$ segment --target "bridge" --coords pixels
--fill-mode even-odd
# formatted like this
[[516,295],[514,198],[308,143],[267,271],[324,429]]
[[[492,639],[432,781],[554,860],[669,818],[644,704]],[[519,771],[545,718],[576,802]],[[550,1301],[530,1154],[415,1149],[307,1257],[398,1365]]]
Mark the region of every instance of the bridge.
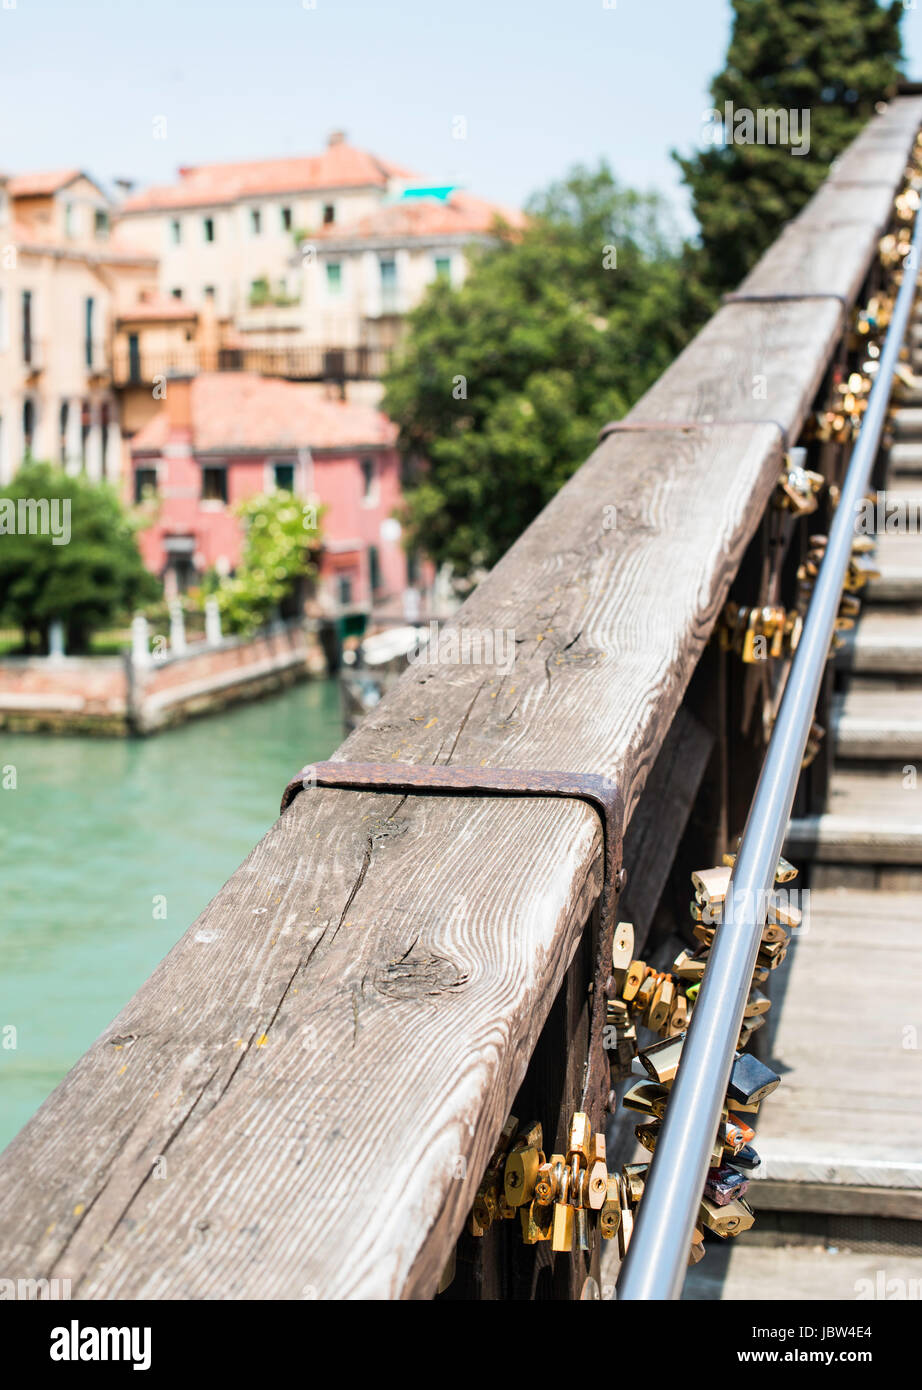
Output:
[[[922,1217],[918,1029],[922,825],[915,774],[922,737],[922,538],[886,525],[922,498],[922,315],[911,304],[918,261],[910,243],[922,185],[922,97],[894,98],[837,161],[824,185],[690,345],[599,446],[467,601],[454,621],[458,634],[515,633],[511,671],[446,658],[410,669],[327,763],[293,772],[282,815],[171,952],[0,1157],[0,1266],[7,1277],[70,1279],[74,1296],[92,1299],[586,1298],[676,1296],[686,1269],[717,1298],[739,1251],[751,1249],[750,1278],[764,1292],[771,1255],[757,1235],[869,1220],[881,1241]],[[763,868],[788,887],[781,845],[810,898],[753,902]],[[862,460],[873,473],[878,560],[852,509],[867,487]],[[784,768],[794,800],[778,818]],[[893,366],[909,321],[907,358]]]

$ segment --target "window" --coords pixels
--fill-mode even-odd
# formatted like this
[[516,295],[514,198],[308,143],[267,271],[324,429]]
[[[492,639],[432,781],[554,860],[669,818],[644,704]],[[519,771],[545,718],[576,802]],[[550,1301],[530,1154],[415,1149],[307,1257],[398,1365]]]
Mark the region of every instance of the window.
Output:
[[23,456],[28,459],[31,455],[33,447],[35,430],[35,407],[33,401],[27,398],[23,404],[23,414],[22,418],[23,432]]
[[216,293],[214,285],[205,285],[203,291],[203,293],[205,300],[214,302]]
[[382,310],[385,312],[394,310],[396,306],[397,288],[397,269],[396,262],[391,259],[382,259],[379,263],[380,271]]
[[91,407],[89,401],[83,400],[81,410],[81,453],[80,458],[82,471],[86,473],[88,452],[88,444],[91,427]]
[[215,241],[215,223],[213,217],[205,217],[202,224],[204,241],[210,243]]
[[407,551],[406,560],[407,583],[409,587],[414,587],[418,584],[420,575],[420,561],[419,552],[415,550]]
[[91,296],[85,300],[85,363],[88,368],[93,368],[94,351],[93,338],[94,316],[94,300]]
[[331,204],[327,204],[323,206],[323,216],[322,220],[324,225],[332,225],[335,221],[335,206]]
[[140,339],[137,333],[128,334],[129,374],[129,380],[131,384],[138,384],[141,379],[141,368]]
[[23,290],[21,302],[22,352],[23,362],[28,365],[33,362],[34,347],[32,314],[33,316],[32,294],[31,290]]
[[262,227],[261,209],[255,207],[250,209],[250,228],[252,235],[260,235]]
[[328,293],[335,295],[341,293],[342,283],[342,265],[338,262],[328,262],[326,266],[326,281]]
[[99,413],[100,433],[100,461],[101,475],[103,479],[108,477],[108,457],[110,414],[109,404],[104,401],[100,405]]
[[182,228],[180,220],[173,218],[170,223],[170,237],[172,244],[177,245],[181,243],[182,237]]
[[97,239],[103,240],[108,238],[109,230],[109,215],[107,210],[103,209],[96,209],[94,212],[94,234]]
[[451,257],[435,257],[435,270],[436,278],[441,280],[450,281],[451,275]]
[[177,287],[172,289],[171,292],[172,297],[177,300],[181,300],[183,296],[183,292],[182,289]]
[[368,501],[373,500],[375,488],[376,472],[375,460],[367,458],[361,461],[362,484],[363,490],[362,494],[363,500]]
[[136,467],[134,479],[134,500],[136,504],[140,504],[152,496],[157,496],[157,470],[153,467]]
[[294,463],[273,463],[273,472],[274,485],[277,490],[294,492]]
[[202,501],[227,503],[227,469],[222,466],[205,466],[202,471]]
[[75,205],[71,202],[66,202],[64,208],[64,235],[68,238],[73,238],[75,234]]
[[66,400],[61,402],[59,413],[59,460],[62,466],[66,465],[67,459],[67,438],[69,414],[69,405]]
[[347,605],[352,602],[353,589],[351,576],[347,574],[338,575],[337,583],[338,599],[340,604]]
[[281,222],[282,230],[286,232],[292,231],[293,227],[293,215],[291,206],[282,206],[280,210]]
[[380,565],[379,553],[377,547],[372,545],[368,547],[369,581],[371,592],[373,596],[379,592],[382,586],[382,577]]

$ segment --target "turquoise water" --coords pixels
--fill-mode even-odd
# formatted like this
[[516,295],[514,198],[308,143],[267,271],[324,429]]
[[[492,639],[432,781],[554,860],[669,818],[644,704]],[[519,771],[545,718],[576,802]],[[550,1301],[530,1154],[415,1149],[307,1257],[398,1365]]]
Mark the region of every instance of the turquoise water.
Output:
[[[277,696],[198,721],[146,740],[0,735],[0,1149],[9,1141],[205,906],[276,817],[283,785],[302,764],[328,756],[343,739],[336,682],[307,682]],[[17,789],[3,789],[3,766],[15,766]]]

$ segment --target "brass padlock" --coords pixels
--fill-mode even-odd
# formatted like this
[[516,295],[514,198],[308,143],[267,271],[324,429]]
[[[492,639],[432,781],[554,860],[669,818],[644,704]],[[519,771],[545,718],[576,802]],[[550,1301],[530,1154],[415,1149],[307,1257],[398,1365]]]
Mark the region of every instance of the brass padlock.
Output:
[[541,1123],[535,1121],[528,1125],[517,1136],[505,1161],[504,1172],[504,1191],[506,1202],[510,1208],[518,1208],[532,1201],[539,1168],[546,1161],[542,1148],[543,1139]]
[[702,1197],[699,1212],[699,1219],[704,1226],[723,1237],[735,1236],[752,1227],[754,1223],[754,1214],[746,1202],[741,1199],[733,1199],[724,1206],[720,1206],[707,1197]]

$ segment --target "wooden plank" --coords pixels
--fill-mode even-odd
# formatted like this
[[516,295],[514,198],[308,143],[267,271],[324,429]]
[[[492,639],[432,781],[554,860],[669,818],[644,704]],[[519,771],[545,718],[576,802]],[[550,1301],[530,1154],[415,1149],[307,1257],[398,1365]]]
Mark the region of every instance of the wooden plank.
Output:
[[751,1184],[747,1198],[756,1211],[780,1211],[838,1215],[853,1214],[871,1217],[922,1220],[922,1190],[904,1190],[881,1187],[868,1187],[820,1182],[775,1182],[768,1180]]
[[851,144],[833,163],[830,173],[830,183],[887,182],[895,187],[900,183],[917,130],[922,122],[922,97],[898,97],[890,102],[882,114],[872,119]]
[[758,1204],[760,1183],[793,1189],[783,1200],[797,1202],[805,1184],[837,1186],[843,1204],[822,1209],[866,1211],[854,1193],[865,1188],[912,1190],[922,1199],[922,1053],[916,1043],[922,982],[922,941],[918,935],[922,895],[851,891],[812,891],[806,931],[799,933],[780,972],[783,998],[776,1001],[768,1024],[772,1031],[771,1065],[782,1073],[782,1084],[759,1110],[756,1145],[764,1161],[750,1190]]
[[887,229],[894,212],[894,183],[889,180],[862,183],[856,182],[838,182],[834,179],[827,179],[789,226],[827,228],[855,224],[865,225],[877,238]]
[[626,421],[776,420],[787,432],[790,442],[796,441],[841,333],[843,310],[836,301],[817,301],[729,304],[719,311],[632,409]]
[[741,295],[800,294],[823,294],[842,295],[850,304],[855,301],[877,251],[876,222],[856,221],[817,226],[797,221],[789,225],[740,284],[736,293]]
[[[299,1297],[307,1287],[322,1297],[425,1295],[432,1293],[577,942],[598,882],[599,827],[593,811],[575,803],[407,798],[315,790],[298,797],[154,974],[0,1159],[0,1263],[6,1272],[54,1270],[83,1297]],[[515,631],[516,662],[510,673],[464,665],[415,667],[398,683],[341,751],[357,759],[594,769],[615,775],[632,812],[777,475],[780,445],[773,427],[743,427],[612,438],[591,457],[466,603],[460,626]]]

